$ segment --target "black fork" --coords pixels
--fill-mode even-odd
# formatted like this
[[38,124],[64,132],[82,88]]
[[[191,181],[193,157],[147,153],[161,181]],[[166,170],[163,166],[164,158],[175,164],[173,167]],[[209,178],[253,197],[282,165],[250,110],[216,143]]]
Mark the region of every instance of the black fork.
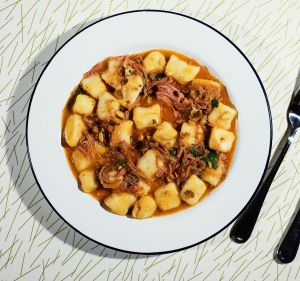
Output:
[[[300,71],[299,71],[294,92],[287,111],[287,117],[288,127],[279,144],[270,162],[268,172],[260,184],[256,193],[242,214],[238,218],[231,229],[230,238],[237,243],[243,243],[248,240],[253,230],[262,206],[269,189],[274,178],[287,151],[295,136],[296,132],[300,126]],[[297,232],[297,239],[295,239],[294,244],[298,244],[296,248],[296,253],[299,245],[300,229],[300,215],[298,211],[298,223],[292,224],[294,226],[292,229],[293,233]],[[285,251],[279,251],[281,254]]]

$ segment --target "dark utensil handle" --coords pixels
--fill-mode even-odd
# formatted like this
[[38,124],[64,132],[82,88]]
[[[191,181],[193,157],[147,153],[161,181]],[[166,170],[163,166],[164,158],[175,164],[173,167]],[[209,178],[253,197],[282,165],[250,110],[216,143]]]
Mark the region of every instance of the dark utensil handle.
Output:
[[249,238],[253,230],[258,217],[262,206],[269,189],[274,178],[291,143],[292,138],[295,133],[295,129],[289,126],[282,138],[270,162],[269,169],[266,174],[266,175],[259,185],[257,191],[241,215],[237,219],[232,228],[230,234],[230,238],[234,241],[238,243],[242,243],[246,242]]
[[276,260],[280,262],[281,263],[289,263],[293,261],[297,253],[300,241],[300,208],[299,208],[297,213],[292,222],[288,230],[277,251],[275,256]]

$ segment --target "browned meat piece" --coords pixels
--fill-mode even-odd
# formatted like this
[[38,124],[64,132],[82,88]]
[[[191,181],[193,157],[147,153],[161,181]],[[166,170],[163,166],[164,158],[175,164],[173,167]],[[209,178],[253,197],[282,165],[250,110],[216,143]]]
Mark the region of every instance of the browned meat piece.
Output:
[[147,72],[145,68],[144,68],[142,64],[136,62],[135,60],[128,56],[127,55],[124,59],[123,65],[125,70],[125,75],[137,74],[140,75],[145,78],[146,76],[147,78]]
[[93,145],[95,141],[95,140],[92,135],[88,134],[89,133],[84,133],[84,134],[79,141],[77,148],[85,154],[88,155],[91,151]]
[[180,90],[180,87],[174,79],[167,77],[162,78],[162,79],[149,83],[148,87],[146,92],[151,95],[156,94],[158,101],[172,110],[172,114],[177,124],[180,124],[189,119],[190,113],[192,109],[193,103],[191,99],[186,97]]
[[139,154],[137,150],[129,144],[127,142],[123,141],[119,144],[120,151],[122,152],[122,153],[127,159],[128,160],[134,164],[136,164],[139,158]]
[[157,89],[156,93],[158,100],[160,100],[168,104],[172,104],[175,108],[181,111],[184,110],[190,109],[192,105],[192,101],[191,100],[186,98],[183,93],[182,93],[176,88],[170,84],[168,83],[164,84],[162,83],[157,85]]
[[198,145],[197,147],[197,151],[199,151],[200,155],[195,156],[195,153],[193,156],[191,149],[192,148],[184,148],[181,159],[180,163],[180,167],[178,169],[178,173],[181,184],[184,181],[193,174],[200,175],[200,174],[206,167],[207,166],[205,161],[203,158],[208,152],[205,147],[204,145]]
[[193,100],[194,104],[194,106],[197,110],[201,110],[204,114],[204,115],[209,113],[212,109],[212,100],[215,99],[219,99],[220,95],[220,90],[215,88],[216,87],[210,87],[201,83],[197,83],[197,81],[194,83],[190,83],[188,86],[190,96]]

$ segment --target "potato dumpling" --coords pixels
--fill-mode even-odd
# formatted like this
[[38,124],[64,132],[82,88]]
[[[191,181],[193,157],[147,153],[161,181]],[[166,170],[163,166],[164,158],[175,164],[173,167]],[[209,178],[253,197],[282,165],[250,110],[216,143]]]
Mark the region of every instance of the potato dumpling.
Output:
[[215,107],[208,116],[208,120],[211,125],[214,126],[229,130],[231,127],[232,121],[233,121],[237,114],[236,110],[226,105],[219,101],[218,106],[219,107]]
[[91,164],[91,159],[90,161],[89,157],[79,150],[74,150],[72,153],[72,160],[74,164],[75,168],[76,166],[77,171],[81,171],[88,168]]
[[160,187],[155,190],[154,195],[155,201],[159,208],[164,211],[175,208],[179,206],[181,202],[180,198],[179,193],[175,184],[175,183],[172,182]]
[[119,215],[121,215],[123,216],[127,214],[130,207],[132,207],[136,201],[136,200],[135,196],[129,193],[123,192],[120,193],[114,192],[104,200],[104,204],[113,212]]
[[97,142],[94,142],[92,146],[92,148],[89,154],[90,157],[93,161],[97,161],[101,158],[101,154],[102,156],[109,148]]
[[81,190],[87,193],[89,193],[95,191],[98,187],[98,185],[96,177],[94,170],[87,170],[80,172],[79,177]]
[[204,88],[204,89],[208,90],[213,93],[217,94],[220,93],[220,83],[212,80],[205,79],[201,79],[195,78],[197,79],[193,79],[191,83],[191,86],[195,88],[200,87]]
[[171,56],[166,66],[166,70],[165,71],[166,75],[172,77],[176,80],[181,84],[185,84],[189,82],[194,79],[198,72],[199,72],[200,68],[199,66],[189,65],[184,61],[179,59],[175,55],[171,55]]
[[143,181],[139,181],[136,185],[135,187],[136,191],[136,194],[139,196],[147,195],[151,190],[151,188],[148,184]]
[[94,74],[82,79],[81,84],[82,88],[90,95],[94,98],[98,99],[103,92],[107,91],[106,85],[104,83],[98,74]]
[[194,144],[198,144],[203,142],[204,140],[204,135],[203,130],[200,124],[197,125],[195,122],[190,120],[189,122],[184,122],[182,125],[180,133],[180,140],[182,145],[186,146],[190,146]]
[[82,136],[83,132],[85,129],[85,125],[80,115],[74,114],[73,114],[69,116],[66,122],[64,133],[65,135],[65,139],[69,146],[74,147],[75,147]]
[[120,107],[120,104],[118,100],[111,94],[107,92],[105,92],[101,94],[98,101],[97,114],[100,120],[107,121],[109,121],[114,120],[114,119],[116,115],[116,111],[118,111]]
[[152,51],[154,52],[151,52],[144,58],[143,63],[144,66],[148,72],[160,72],[164,70],[166,63],[165,57],[164,56],[161,52],[157,51]]
[[127,83],[122,86],[122,93],[125,107],[129,107],[135,103],[139,95],[143,88],[143,84],[144,85],[142,77],[139,75],[130,75],[126,77],[127,79]]
[[96,104],[96,101],[92,98],[86,95],[80,94],[76,97],[76,98],[75,102],[73,106],[73,111],[74,113],[85,114],[91,114]]
[[133,120],[135,124],[138,129],[144,129],[150,127],[156,127],[161,121],[161,110],[159,104],[155,104],[150,107],[138,107],[134,108],[133,113]]
[[99,155],[103,155],[108,149],[108,147],[106,147],[99,143],[96,142],[93,144],[93,148],[94,152],[98,154]]
[[122,78],[122,77],[118,71],[121,66],[123,59],[120,57],[115,57],[117,58],[113,58],[108,61],[108,67],[106,71],[102,73],[101,77],[105,82],[117,90],[121,90]]
[[196,175],[192,175],[186,182],[183,186],[182,191],[181,189],[180,195],[181,199],[190,205],[195,205],[200,199],[205,192],[206,190],[206,186],[204,182],[197,176]]
[[143,173],[147,179],[151,180],[155,179],[155,175],[159,169],[160,169],[163,167],[163,163],[158,157],[158,153],[153,149],[149,149],[138,161],[137,166]]
[[164,121],[164,122],[159,125],[158,126],[156,131],[153,136],[153,138],[163,146],[167,147],[168,148],[175,146],[178,133],[177,132],[169,122]]
[[139,219],[143,219],[151,217],[155,212],[157,208],[156,202],[154,200],[151,196],[142,196],[135,204],[132,211],[132,216],[135,218]]
[[124,141],[128,143],[129,145],[131,142],[131,137],[132,133],[133,121],[129,120],[122,120],[120,124],[115,126],[112,134],[110,142],[111,146],[117,146],[120,142]]
[[235,134],[230,131],[225,130],[221,128],[213,127],[211,131],[210,137],[209,140],[209,147],[212,149],[223,152],[228,152],[231,150],[233,143],[235,139]]
[[205,182],[207,182],[213,186],[217,186],[221,180],[223,172],[223,170],[221,166],[220,165],[217,169],[209,168],[208,167],[202,172],[201,177]]

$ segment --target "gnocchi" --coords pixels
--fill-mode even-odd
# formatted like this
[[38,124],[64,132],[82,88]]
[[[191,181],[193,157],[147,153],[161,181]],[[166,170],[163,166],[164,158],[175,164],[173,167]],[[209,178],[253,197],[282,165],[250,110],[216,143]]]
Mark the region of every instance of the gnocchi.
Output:
[[155,140],[163,146],[170,148],[171,147],[175,146],[178,133],[177,132],[169,122],[164,121],[164,122],[159,125],[158,126],[153,136],[154,141]]
[[132,211],[132,216],[135,218],[139,219],[143,219],[151,217],[155,212],[157,208],[156,202],[154,200],[151,196],[144,195],[146,196],[142,196],[135,204]]
[[139,181],[136,186],[136,191],[137,189],[136,193],[138,197],[139,195],[139,197],[144,195],[148,195],[149,194],[151,190],[151,186],[149,186],[146,182],[142,181]]
[[124,106],[129,107],[133,105],[136,101],[143,87],[143,80],[141,76],[139,75],[129,75],[131,76],[127,76],[127,82],[126,84],[122,86],[122,93],[124,102]]
[[73,107],[73,111],[74,113],[85,114],[91,114],[96,104],[96,101],[92,98],[86,95],[80,94],[76,97],[75,103]]
[[79,177],[80,182],[82,191],[89,193],[90,193],[94,191],[98,188],[98,185],[96,177],[94,170],[87,170],[80,172]]
[[81,82],[82,87],[87,93],[93,97],[93,98],[98,99],[103,92],[107,91],[107,87],[106,86],[98,74],[93,74],[82,79]]
[[131,142],[131,138],[133,126],[133,121],[129,120],[124,120],[118,125],[116,125],[112,133],[110,145],[111,143],[111,146],[117,146],[120,142],[124,141],[128,143],[129,145]]
[[204,141],[204,137],[203,130],[201,126],[202,125],[197,125],[194,121],[190,120],[189,122],[184,122],[181,127],[180,136],[180,138],[182,145],[186,146],[190,146],[194,144],[202,143]]
[[103,155],[106,151],[107,153],[108,148],[104,146],[97,142],[96,141],[93,145],[93,152],[94,152],[98,155]]
[[232,148],[233,144],[235,140],[235,135],[231,131],[225,130],[221,128],[215,127],[213,127],[211,131],[211,134],[209,140],[209,147],[212,149],[222,152],[229,152]]
[[74,114],[72,115],[70,115],[67,120],[66,123],[64,131],[65,139],[67,143],[70,147],[75,147],[79,141],[82,136],[85,129],[85,125],[80,115]]
[[202,88],[211,92],[215,94],[219,94],[221,90],[221,86],[220,83],[212,80],[204,79],[194,79],[191,81],[191,85],[194,87],[198,87],[196,88],[202,87]]
[[183,186],[182,190],[180,192],[180,196],[183,201],[190,205],[194,205],[198,202],[205,192],[206,190],[206,186],[204,182],[198,177],[196,175],[192,175],[186,182]]
[[107,92],[105,92],[101,94],[98,101],[97,114],[100,120],[106,121],[110,121],[115,119],[114,118],[116,117],[116,112],[119,110],[120,106],[120,102],[111,94]]
[[163,162],[159,158],[157,151],[153,149],[150,149],[139,159],[137,164],[137,168],[141,170],[145,177],[150,180],[155,179],[155,176],[159,169],[163,168]]
[[213,186],[217,186],[220,182],[222,178],[223,172],[223,170],[221,166],[220,166],[216,169],[211,168],[207,167],[202,173],[201,176],[202,180],[212,185]]
[[190,65],[188,64],[184,61],[180,59],[176,56],[172,54],[166,66],[166,70],[165,71],[166,75],[172,77],[176,80],[181,84],[185,84],[189,82],[194,79],[198,72],[199,72],[200,68],[199,66]]
[[164,70],[166,63],[165,57],[164,56],[161,52],[157,51],[152,51],[154,52],[151,52],[144,58],[143,63],[144,66],[148,72],[161,72]]
[[232,122],[235,118],[237,114],[236,110],[226,105],[221,102],[219,102],[218,105],[218,107],[214,108],[208,116],[208,122],[213,126],[219,127],[224,129],[229,130],[231,127]]
[[129,193],[123,192],[121,193],[112,193],[111,195],[104,199],[104,204],[113,212],[119,215],[124,216],[128,213],[129,208],[130,208],[135,204],[136,200],[135,196]]
[[161,110],[159,104],[155,104],[150,107],[138,107],[134,108],[133,113],[133,120],[137,128],[141,130],[141,129],[145,129],[151,127],[155,127],[159,124],[161,123]]
[[154,195],[155,201],[159,208],[164,211],[168,210],[173,209],[179,206],[181,202],[179,194],[176,184],[172,182],[160,187],[155,190]]
[[107,70],[104,72],[103,72],[101,76],[104,81],[111,86],[117,90],[120,90],[122,85],[123,78],[122,77],[119,73],[118,69],[121,67],[123,60],[121,57],[115,57],[117,58],[113,58],[109,59],[108,64]]
[[90,159],[89,158],[89,157],[79,150],[74,150],[72,153],[72,158],[75,168],[76,166],[77,171],[81,171],[88,168],[92,164]]

